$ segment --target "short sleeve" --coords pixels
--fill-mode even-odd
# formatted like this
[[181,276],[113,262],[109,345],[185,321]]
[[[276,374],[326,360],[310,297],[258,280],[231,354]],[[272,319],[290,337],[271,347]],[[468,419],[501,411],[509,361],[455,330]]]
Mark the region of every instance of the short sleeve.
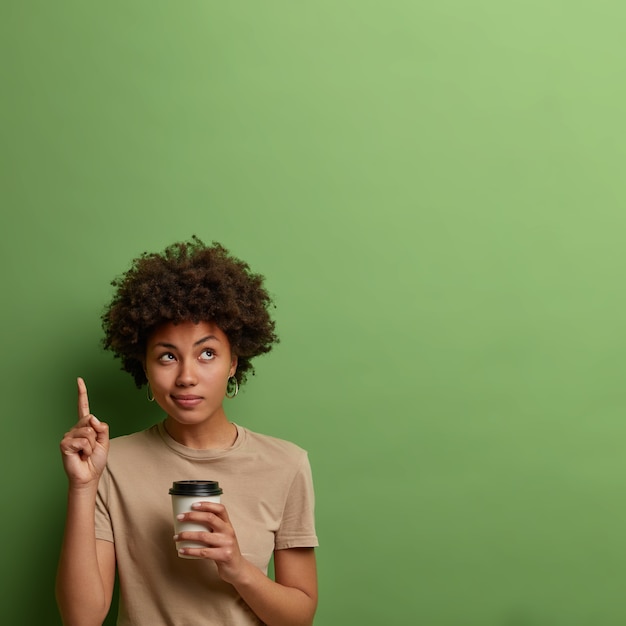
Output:
[[304,450],[288,492],[280,526],[276,534],[275,543],[275,549],[279,550],[300,547],[315,547],[319,545],[315,529],[314,512],[315,502],[311,468],[307,454]]
[[114,538],[111,520],[108,510],[108,499],[110,479],[108,471],[106,468],[100,478],[96,499],[95,518],[95,530],[96,538],[112,542],[114,542]]

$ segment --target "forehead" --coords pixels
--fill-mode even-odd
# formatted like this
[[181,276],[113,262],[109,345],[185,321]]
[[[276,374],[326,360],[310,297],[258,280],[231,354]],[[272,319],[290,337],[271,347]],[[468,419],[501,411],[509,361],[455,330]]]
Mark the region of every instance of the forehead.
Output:
[[196,323],[189,321],[177,323],[168,322],[158,327],[150,336],[148,342],[148,346],[160,343],[165,343],[182,347],[188,345],[192,345],[206,339],[228,345],[229,343],[225,334],[215,323],[203,321]]

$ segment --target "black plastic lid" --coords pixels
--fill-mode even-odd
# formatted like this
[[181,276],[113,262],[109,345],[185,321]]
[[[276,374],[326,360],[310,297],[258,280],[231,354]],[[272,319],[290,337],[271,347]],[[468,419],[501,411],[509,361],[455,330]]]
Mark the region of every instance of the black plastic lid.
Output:
[[217,481],[199,480],[187,480],[183,481],[175,481],[169,491],[170,495],[193,496],[213,496],[222,494],[223,492]]

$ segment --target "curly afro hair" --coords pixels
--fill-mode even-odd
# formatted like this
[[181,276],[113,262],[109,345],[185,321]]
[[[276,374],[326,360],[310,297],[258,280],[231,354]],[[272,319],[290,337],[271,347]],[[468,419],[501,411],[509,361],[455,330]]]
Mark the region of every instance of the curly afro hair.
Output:
[[175,243],[167,247],[161,254],[145,252],[133,261],[130,269],[111,283],[117,290],[101,318],[105,335],[103,346],[121,360],[123,370],[131,373],[138,388],[147,383],[143,365],[148,340],[152,332],[163,323],[199,322],[203,321],[215,323],[228,337],[233,352],[238,358],[238,367],[235,375],[239,384],[245,382],[247,373],[255,373],[250,361],[253,357],[269,352],[278,339],[275,333],[275,323],[270,317],[268,309],[273,302],[263,285],[263,276],[251,272],[248,264],[230,255],[228,251],[217,242],[208,247],[194,235],[190,241]]

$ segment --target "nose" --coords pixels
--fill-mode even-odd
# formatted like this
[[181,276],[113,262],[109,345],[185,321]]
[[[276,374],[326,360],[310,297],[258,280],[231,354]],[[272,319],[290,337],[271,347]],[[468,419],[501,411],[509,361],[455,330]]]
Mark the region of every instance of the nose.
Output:
[[197,377],[194,366],[193,362],[186,361],[182,361],[180,364],[176,381],[177,386],[185,387],[189,386],[193,386],[197,384]]

